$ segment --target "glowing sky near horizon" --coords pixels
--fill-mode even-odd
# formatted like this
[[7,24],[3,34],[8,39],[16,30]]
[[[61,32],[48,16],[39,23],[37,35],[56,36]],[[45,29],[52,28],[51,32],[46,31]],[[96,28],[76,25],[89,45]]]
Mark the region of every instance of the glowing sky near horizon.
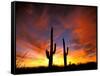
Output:
[[45,53],[46,49],[49,49],[50,45],[50,31],[52,26],[54,30],[54,38],[53,36],[54,43],[58,44],[57,45],[57,49],[55,54],[54,55],[53,60],[53,64],[56,65],[62,66],[64,65],[63,56],[63,51],[62,38],[64,38],[65,39],[66,47],[68,46],[69,47],[68,62],[69,65],[69,62],[76,64],[80,63],[95,62],[96,62],[96,49],[97,51],[96,44],[96,30],[97,8],[95,7],[85,6],[81,6],[65,5],[67,6],[59,5],[52,5],[44,4],[46,5],[27,3],[16,3],[16,63],[17,67],[33,67],[44,66],[48,66],[48,60]]

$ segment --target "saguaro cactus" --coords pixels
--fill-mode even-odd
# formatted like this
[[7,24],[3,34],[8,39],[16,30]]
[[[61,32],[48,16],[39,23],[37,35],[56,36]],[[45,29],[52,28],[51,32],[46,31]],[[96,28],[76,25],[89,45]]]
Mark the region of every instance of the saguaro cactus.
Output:
[[67,50],[66,52],[65,45],[65,41],[63,37],[63,49],[64,61],[64,65],[66,68],[67,64],[67,58],[68,52],[68,48],[67,46]]
[[49,67],[52,67],[53,59],[53,54],[55,54],[56,50],[56,45],[55,43],[53,48],[53,28],[51,28],[51,32],[50,45],[50,51],[46,50],[46,55],[49,60]]

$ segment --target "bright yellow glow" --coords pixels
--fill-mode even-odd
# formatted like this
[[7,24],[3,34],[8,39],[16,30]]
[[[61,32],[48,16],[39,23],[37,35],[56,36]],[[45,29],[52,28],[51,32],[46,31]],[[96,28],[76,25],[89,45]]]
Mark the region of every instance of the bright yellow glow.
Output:
[[[23,59],[17,58],[16,63],[16,65],[18,68],[23,67],[39,67],[44,66],[42,67],[47,67],[49,62],[48,58],[45,56],[41,56],[43,55],[40,56],[36,59],[32,58],[34,59],[29,59],[25,58]],[[96,62],[96,55],[95,55],[91,57],[85,56],[85,54],[83,50],[80,50],[80,52],[77,51],[73,52],[68,52],[70,53],[66,56],[67,58],[67,60],[66,61],[68,65],[71,64],[76,64],[83,63],[92,62],[90,61],[95,62]],[[64,60],[63,53],[56,53],[58,54],[54,54],[53,57],[53,65],[58,66],[64,66]]]

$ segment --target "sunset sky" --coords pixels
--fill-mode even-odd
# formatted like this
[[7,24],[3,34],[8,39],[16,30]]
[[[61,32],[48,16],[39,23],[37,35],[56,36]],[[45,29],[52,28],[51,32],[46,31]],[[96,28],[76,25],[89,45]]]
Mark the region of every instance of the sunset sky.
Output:
[[17,67],[31,67],[48,66],[48,60],[46,56],[46,49],[50,50],[50,35],[51,27],[53,27],[53,37],[54,44],[55,42],[57,46],[56,52],[53,56],[53,65],[63,66],[64,65],[63,56],[63,43],[62,38],[66,39],[65,40],[66,45],[66,49],[68,45],[69,48],[68,61],[67,63],[69,64],[69,62],[76,64],[80,63],[95,62],[96,62],[96,49],[97,51],[96,44],[96,28],[97,22],[96,24],[97,14],[97,9],[94,5],[94,7],[86,6],[81,6],[65,5],[67,6],[61,5],[51,5],[47,4],[43,5],[41,4],[23,3],[16,3],[16,63]]

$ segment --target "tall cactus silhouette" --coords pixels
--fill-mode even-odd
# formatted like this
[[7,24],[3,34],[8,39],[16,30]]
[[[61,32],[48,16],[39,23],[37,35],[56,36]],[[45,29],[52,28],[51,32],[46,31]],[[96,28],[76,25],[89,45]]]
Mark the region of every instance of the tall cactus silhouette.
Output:
[[68,50],[68,46],[67,49],[67,53],[65,47],[65,41],[63,37],[63,49],[64,61],[64,67],[68,66],[67,65],[67,60]]
[[47,66],[52,67],[53,61],[53,54],[55,54],[56,50],[56,45],[55,43],[53,47],[53,28],[51,28],[51,32],[50,45],[50,50],[49,52],[46,48],[46,55],[49,60],[49,65]]

